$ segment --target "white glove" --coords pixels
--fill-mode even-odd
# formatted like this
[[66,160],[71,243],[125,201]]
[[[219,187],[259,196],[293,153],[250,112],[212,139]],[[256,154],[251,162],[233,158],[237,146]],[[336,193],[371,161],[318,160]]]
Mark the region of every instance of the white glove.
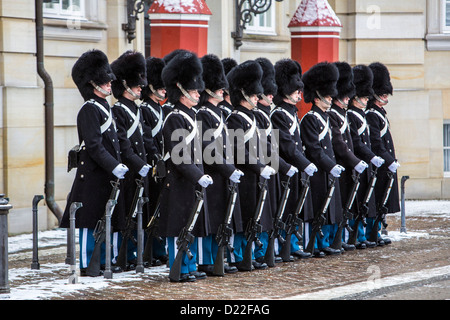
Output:
[[340,177],[341,173],[345,171],[345,168],[339,165],[334,166],[332,169],[331,168],[330,174],[334,176],[333,177],[337,178]]
[[124,175],[129,171],[129,168],[125,165],[121,163],[115,167],[112,172],[118,179],[124,179]]
[[383,158],[376,156],[371,159],[371,163],[375,165],[375,166],[379,168],[380,167],[384,164],[385,160]]
[[391,172],[395,173],[396,172],[398,167],[400,167],[400,164],[396,161],[392,163],[388,168]]
[[139,172],[138,172],[141,177],[146,177],[151,167],[151,166],[147,164],[145,165],[141,168]]
[[368,164],[366,162],[362,161],[361,161],[354,167],[355,171],[356,171],[361,174],[362,173],[368,168]]
[[237,169],[231,174],[232,175],[228,178],[234,183],[240,183],[240,180],[239,180],[243,175],[244,177],[244,173],[241,171]]
[[273,167],[267,166],[262,170],[261,175],[261,176],[267,180],[268,179],[270,179],[270,176],[276,174],[276,173],[275,169],[271,168]]
[[319,171],[318,170],[316,166],[314,166],[316,165],[312,163],[307,167],[305,168],[304,172],[309,176],[313,176],[315,172]]
[[296,173],[298,173],[298,169],[295,167],[293,166],[292,165],[286,175],[289,177],[291,177]]
[[213,184],[213,179],[208,175],[203,175],[198,181],[198,182],[203,188],[207,188],[210,184]]

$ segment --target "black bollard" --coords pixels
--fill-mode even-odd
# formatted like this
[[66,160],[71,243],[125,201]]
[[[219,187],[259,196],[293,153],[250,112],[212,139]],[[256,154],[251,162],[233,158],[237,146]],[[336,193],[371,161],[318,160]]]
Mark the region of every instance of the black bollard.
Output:
[[0,194],[0,293],[9,293],[10,291],[8,276],[8,224],[7,215],[9,214],[9,210],[13,207],[9,203],[9,199],[4,197],[4,194]]
[[31,269],[35,269],[39,271],[40,267],[38,256],[38,205],[39,201],[43,199],[43,195],[35,195],[32,201],[32,210],[33,232],[33,254],[32,258]]
[[147,201],[148,203],[148,198],[146,197],[140,197],[138,201],[137,212],[137,260],[136,273],[143,273],[144,271],[143,260],[143,251],[144,233],[142,225],[142,210],[143,206]]
[[405,204],[405,183],[409,178],[409,176],[403,176],[401,179],[401,224],[400,233],[407,233],[406,228],[406,223]]
[[76,253],[75,244],[75,219],[76,221],[75,215],[76,211],[82,206],[82,202],[73,202],[70,207],[69,227],[69,231],[68,233],[69,237],[68,242],[71,248],[70,253],[71,251],[71,255],[69,258],[69,274],[70,272],[68,283],[70,284],[74,284],[78,283],[78,278],[76,272],[76,256],[75,251]]

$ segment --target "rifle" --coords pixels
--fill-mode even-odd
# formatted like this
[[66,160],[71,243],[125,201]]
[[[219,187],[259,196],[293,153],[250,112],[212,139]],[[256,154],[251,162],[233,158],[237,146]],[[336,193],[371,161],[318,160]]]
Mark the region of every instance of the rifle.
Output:
[[360,173],[355,173],[357,174],[352,176],[354,183],[353,183],[351,191],[349,195],[345,206],[343,209],[343,215],[342,220],[339,224],[334,240],[330,247],[334,249],[338,249],[338,250],[342,249],[342,234],[345,227],[350,234],[354,230],[349,226],[348,221],[353,219],[353,215],[350,210],[353,205],[356,195],[360,185]]
[[259,197],[253,218],[250,219],[248,223],[245,231],[245,235],[247,242],[243,257],[243,259],[240,263],[241,269],[247,271],[251,271],[252,267],[252,246],[254,242],[258,247],[262,247],[262,244],[257,235],[262,232],[262,226],[260,225],[260,221],[264,206],[266,198],[267,192],[267,179],[264,179],[264,183],[259,183],[260,190]]
[[139,179],[135,180],[137,185],[131,207],[127,217],[125,229],[121,231],[122,237],[122,241],[116,262],[116,265],[121,267],[123,271],[126,270],[128,250],[128,241],[130,240],[137,245],[137,241],[132,232],[136,229],[136,223],[135,218],[137,213],[139,198],[141,198],[144,190],[144,176]]
[[219,276],[224,276],[224,251],[226,246],[230,252],[234,252],[234,248],[230,245],[229,241],[233,231],[231,227],[231,221],[235,206],[237,195],[237,183],[232,182],[230,188],[230,192],[228,200],[227,209],[224,219],[223,223],[219,226],[215,240],[216,240],[218,247],[216,258],[214,264],[213,274]]
[[377,209],[377,215],[373,226],[368,240],[377,243],[378,237],[378,224],[381,222],[385,228],[389,225],[384,221],[385,217],[388,212],[388,207],[387,209],[386,204],[391,192],[393,183],[394,181],[394,173],[392,173],[389,169],[387,172],[388,177],[388,181],[387,181],[385,190],[384,191],[382,200],[379,205]]
[[314,254],[314,250],[315,240],[317,233],[322,239],[324,235],[323,235],[322,231],[322,226],[326,221],[325,215],[331,201],[331,199],[334,193],[335,189],[336,177],[331,176],[327,193],[326,197],[322,205],[321,209],[316,212],[314,218],[312,222],[312,229],[307,247],[305,251],[309,252],[312,256]]
[[286,241],[281,235],[281,231],[286,229],[286,225],[283,221],[283,217],[286,205],[290,192],[290,185],[289,187],[291,177],[288,177],[287,181],[283,181],[281,182],[284,188],[283,193],[281,197],[275,218],[273,222],[273,228],[269,233],[269,237],[268,244],[264,258],[264,262],[270,267],[275,267],[275,258],[274,247],[275,239],[278,239],[282,246]]
[[[86,272],[87,276],[97,276],[100,274],[101,254],[101,247],[103,243],[106,239],[106,236],[110,237],[110,234],[106,235],[106,215],[112,215],[114,209],[120,192],[119,186],[120,184],[120,178],[115,181],[110,181],[112,188],[108,201],[105,208],[105,212],[103,216],[97,223],[94,229],[93,234],[95,240],[95,244],[94,249],[89,262]],[[110,250],[112,248],[105,248],[106,250]]]
[[180,232],[178,238],[176,242],[177,246],[177,253],[173,263],[170,269],[169,275],[169,279],[174,282],[179,282],[180,280],[182,259],[185,252],[189,259],[193,259],[193,256],[189,249],[190,246],[196,237],[192,234],[192,230],[194,229],[196,222],[202,208],[204,200],[204,188],[200,191],[196,190],[196,201],[193,208],[191,213],[187,224]]
[[157,235],[157,229],[160,216],[160,204],[161,200],[162,192],[160,192],[156,205],[155,210],[145,230],[146,235],[147,233],[147,238],[143,255],[144,262],[148,262],[150,266],[153,258],[153,238],[157,238],[158,241],[162,243],[163,239]]
[[367,224],[366,219],[369,209],[369,203],[374,190],[375,185],[377,180],[377,176],[378,166],[372,172],[371,179],[368,186],[361,206],[359,209],[352,232],[350,232],[349,239],[347,243],[350,244],[355,244],[357,240],[358,234],[358,229],[359,223],[363,223],[365,228]]
[[305,180],[301,180],[302,184],[302,192],[298,200],[296,208],[294,212],[289,214],[286,223],[286,229],[285,227],[286,234],[285,241],[280,252],[280,256],[284,262],[289,262],[290,260],[291,235],[294,234],[300,242],[302,239],[302,237],[298,230],[298,228],[302,225],[301,212],[305,203],[307,195],[309,191],[310,187],[310,178],[308,175]]

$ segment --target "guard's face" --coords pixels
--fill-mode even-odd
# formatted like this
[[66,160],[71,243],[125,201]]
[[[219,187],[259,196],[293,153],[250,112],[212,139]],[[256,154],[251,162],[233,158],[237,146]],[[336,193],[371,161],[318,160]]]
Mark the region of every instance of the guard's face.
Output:
[[368,101],[369,101],[369,97],[361,97],[359,98],[360,102],[359,102],[355,100],[353,101],[355,101],[354,105],[358,108],[364,110],[366,109]]
[[385,102],[383,102],[379,101],[381,106],[384,106],[388,104],[389,100],[388,97],[389,99],[389,95],[387,94],[382,94],[384,95],[379,95],[379,98]]
[[298,90],[295,91],[290,95],[293,100],[296,101],[300,101],[301,97],[301,92]]
[[[98,86],[102,89],[110,94],[111,94],[111,81],[109,82]],[[105,97],[109,96],[99,91],[95,90],[96,94],[103,98],[107,98]]]
[[[165,99],[166,95],[166,89],[164,88],[159,88],[161,89],[157,89],[156,92],[157,92],[159,96],[156,96],[156,99],[159,101],[163,101]],[[160,98],[160,97],[164,97],[165,98]]]
[[254,105],[256,105],[259,99],[257,94],[253,94],[255,95],[252,95],[249,97],[251,101],[252,101]]

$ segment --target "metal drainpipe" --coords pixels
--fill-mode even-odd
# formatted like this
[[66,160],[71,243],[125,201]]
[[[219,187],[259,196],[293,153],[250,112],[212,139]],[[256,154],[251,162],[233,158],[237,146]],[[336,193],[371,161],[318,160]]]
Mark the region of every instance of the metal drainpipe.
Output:
[[54,186],[54,121],[53,114],[54,108],[53,89],[53,85],[51,77],[46,71],[44,67],[43,33],[43,0],[35,0],[36,33],[36,45],[37,67],[38,74],[44,82],[45,86],[45,157],[45,200],[48,207],[60,222],[62,218],[63,213],[62,211],[55,201],[54,196],[55,189]]

